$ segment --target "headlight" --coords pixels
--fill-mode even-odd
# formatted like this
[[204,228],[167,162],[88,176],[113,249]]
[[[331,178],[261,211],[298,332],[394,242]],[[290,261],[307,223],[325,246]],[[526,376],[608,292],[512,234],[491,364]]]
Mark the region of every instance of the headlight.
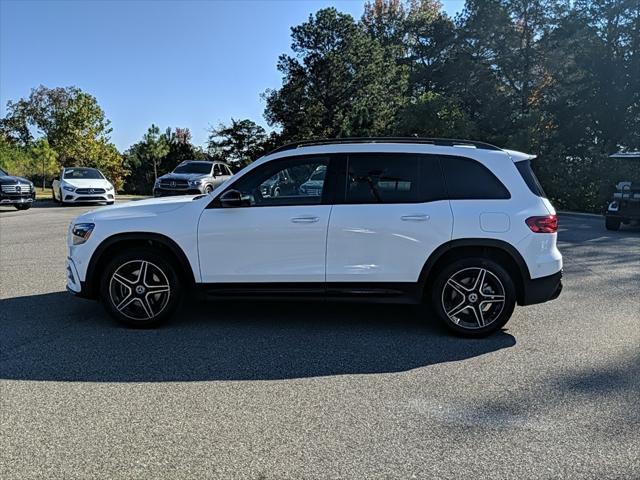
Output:
[[70,186],[65,185],[64,187],[63,185],[63,189],[70,192],[74,192],[75,190],[76,189]]
[[113,185],[109,185],[106,189],[107,191],[111,191],[115,189],[114,188]]
[[90,223],[80,223],[73,226],[72,231],[72,240],[74,245],[84,244],[90,237],[93,230],[96,224]]
[[188,183],[190,187],[197,187],[201,185],[202,180],[189,180]]

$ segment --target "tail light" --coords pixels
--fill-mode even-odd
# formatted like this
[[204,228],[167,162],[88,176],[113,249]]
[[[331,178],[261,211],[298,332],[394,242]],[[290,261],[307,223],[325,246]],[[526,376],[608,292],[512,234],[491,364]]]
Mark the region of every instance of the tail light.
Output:
[[527,218],[525,222],[532,232],[537,233],[553,233],[557,232],[558,224],[558,220],[556,215],[548,215],[546,216],[535,216]]

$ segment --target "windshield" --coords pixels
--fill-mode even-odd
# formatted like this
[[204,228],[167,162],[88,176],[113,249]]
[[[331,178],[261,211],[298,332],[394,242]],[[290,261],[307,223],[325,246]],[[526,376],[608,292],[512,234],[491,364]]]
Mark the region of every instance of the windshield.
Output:
[[187,174],[208,174],[211,172],[212,162],[190,162],[179,165],[172,173]]
[[99,170],[91,168],[74,168],[70,169],[65,169],[63,177],[65,179],[104,179],[104,177]]
[[8,175],[4,170],[0,169],[0,177],[3,176],[8,176]]

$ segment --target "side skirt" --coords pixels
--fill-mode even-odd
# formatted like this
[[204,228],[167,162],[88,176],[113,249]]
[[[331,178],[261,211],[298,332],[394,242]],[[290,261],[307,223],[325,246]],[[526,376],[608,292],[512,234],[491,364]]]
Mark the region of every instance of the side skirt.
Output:
[[340,301],[356,301],[378,303],[393,303],[416,304],[421,303],[422,293],[417,283],[403,282],[386,283],[378,282],[356,283],[304,283],[202,283],[196,284],[197,291],[206,298],[217,299],[233,299],[237,298],[259,300],[317,300]]

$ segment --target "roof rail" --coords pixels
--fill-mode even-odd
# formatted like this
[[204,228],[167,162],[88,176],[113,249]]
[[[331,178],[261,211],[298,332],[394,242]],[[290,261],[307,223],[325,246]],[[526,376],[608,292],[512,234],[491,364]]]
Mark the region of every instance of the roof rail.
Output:
[[414,144],[427,144],[439,146],[457,146],[474,147],[479,149],[494,150],[503,150],[495,145],[482,142],[468,140],[439,138],[417,137],[344,137],[346,138],[324,139],[316,139],[294,142],[286,144],[271,151],[268,155],[272,154],[303,147],[339,144],[385,143]]

